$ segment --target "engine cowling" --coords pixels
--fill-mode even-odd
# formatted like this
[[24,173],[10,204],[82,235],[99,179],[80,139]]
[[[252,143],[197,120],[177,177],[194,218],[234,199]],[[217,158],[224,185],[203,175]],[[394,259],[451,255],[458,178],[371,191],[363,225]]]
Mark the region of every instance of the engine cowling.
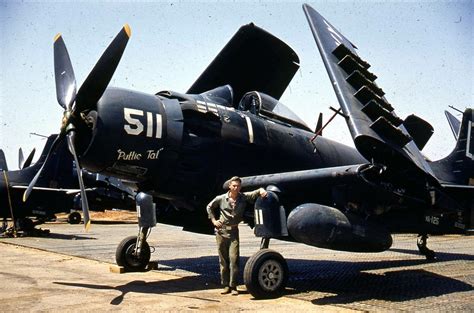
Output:
[[97,110],[91,118],[91,137],[85,139],[84,147],[79,147],[81,163],[86,170],[137,182],[143,181],[150,177],[154,177],[163,181],[168,177],[173,175],[171,169],[177,157],[177,151],[181,145],[183,133],[183,116],[178,100],[161,98],[157,96],[116,88],[108,88],[97,105]]
[[380,252],[386,250],[392,246],[392,238],[388,230],[381,226],[366,220],[349,212],[344,213],[334,208],[314,203],[307,203],[299,206],[292,210],[288,217],[287,222],[289,232],[294,239],[305,244],[322,248],[345,251],[358,252]]

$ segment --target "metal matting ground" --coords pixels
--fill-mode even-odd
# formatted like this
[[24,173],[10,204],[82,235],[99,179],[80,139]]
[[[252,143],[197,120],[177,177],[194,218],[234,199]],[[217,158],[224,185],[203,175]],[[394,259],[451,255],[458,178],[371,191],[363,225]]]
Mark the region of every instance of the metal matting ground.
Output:
[[[286,297],[308,301],[316,305],[328,305],[360,311],[474,311],[474,236],[445,236],[429,237],[428,247],[437,251],[437,261],[428,263],[424,257],[420,256],[416,247],[416,235],[395,235],[392,249],[381,253],[348,253],[315,248],[304,245],[273,240],[270,244],[270,248],[280,252],[288,262],[290,274]],[[155,249],[151,259],[157,261],[159,266],[157,271],[183,277],[193,276],[206,284],[215,284],[219,283],[218,264],[214,237],[181,231],[180,228],[159,224],[150,235],[149,242]],[[64,223],[52,223],[42,226],[51,230],[51,235],[44,237],[0,238],[1,241],[59,253],[114,263],[116,245],[124,238],[137,233],[137,224],[93,224],[90,232],[85,233],[81,225],[71,225]],[[260,241],[247,226],[241,225],[241,271],[248,258],[258,249]]]

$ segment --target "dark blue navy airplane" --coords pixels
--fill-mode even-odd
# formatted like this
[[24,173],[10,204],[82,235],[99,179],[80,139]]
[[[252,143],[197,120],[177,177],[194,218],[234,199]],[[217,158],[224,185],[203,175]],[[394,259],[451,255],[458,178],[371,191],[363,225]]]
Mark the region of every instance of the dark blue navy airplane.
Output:
[[[71,155],[68,151],[67,145],[64,141],[46,161],[46,156],[57,135],[50,135],[47,140],[42,153],[37,162],[31,165],[35,150],[24,160],[20,149],[19,158],[20,170],[8,170],[5,158],[0,158],[0,166],[3,162],[0,180],[0,218],[14,220],[14,226],[11,230],[23,231],[23,235],[34,233],[34,226],[55,218],[56,213],[69,213],[68,220],[71,224],[81,223],[81,215],[77,210],[81,210],[80,195],[80,190],[77,180],[77,174]],[[93,174],[84,170],[80,174],[84,176],[89,188],[86,191],[91,203],[91,209],[103,211],[108,208],[134,209],[134,192],[117,179],[97,174]],[[26,202],[22,202],[22,197],[29,183],[42,166],[43,170],[31,196]],[[4,151],[0,150],[0,157]]]
[[[253,212],[256,236],[262,237],[261,249],[248,260],[244,272],[244,281],[250,293],[257,298],[272,297],[282,293],[288,278],[287,264],[280,254],[268,248],[270,238],[294,241],[329,249],[360,252],[378,252],[391,248],[393,232],[419,234],[418,250],[428,258],[436,256],[425,244],[429,234],[465,233],[473,226],[474,150],[472,107],[464,111],[454,151],[442,160],[430,162],[420,152],[433,133],[431,125],[417,116],[399,117],[375,82],[376,76],[368,70],[370,65],[356,54],[355,46],[312,8],[305,4],[303,8],[340,104],[335,113],[346,119],[356,150],[321,136],[321,126],[315,132],[278,100],[299,67],[298,55],[281,40],[251,23],[241,28],[186,93],[164,91],[152,94],[107,87],[130,37],[130,28],[126,25],[111,43],[78,90],[70,59],[61,35],[55,37],[54,50],[57,99],[64,111],[60,133],[51,148],[48,157],[66,140],[78,167],[134,182],[138,191],[136,202],[139,213],[139,235],[126,238],[117,246],[117,263],[130,270],[142,270],[151,258],[147,235],[156,222],[178,225],[189,231],[212,233],[211,223],[207,219],[205,206],[216,194],[221,193],[224,182],[233,175],[244,176],[243,188],[266,186],[269,196],[256,202]],[[83,210],[88,211],[86,195],[82,180],[78,174],[82,192]],[[27,198],[41,174],[39,170],[24,194]],[[89,226],[88,214],[84,214]]]

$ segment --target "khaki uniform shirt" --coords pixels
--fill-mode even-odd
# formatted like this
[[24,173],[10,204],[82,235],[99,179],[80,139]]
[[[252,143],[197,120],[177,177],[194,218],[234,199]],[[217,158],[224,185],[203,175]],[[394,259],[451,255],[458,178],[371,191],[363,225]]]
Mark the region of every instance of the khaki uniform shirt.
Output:
[[222,235],[228,235],[238,230],[238,228],[230,229],[230,226],[237,226],[242,221],[247,202],[254,202],[260,194],[259,188],[251,192],[239,193],[233,208],[232,206],[232,200],[229,196],[229,192],[215,197],[207,206],[207,212],[210,220],[213,218],[222,222],[223,226],[219,233]]

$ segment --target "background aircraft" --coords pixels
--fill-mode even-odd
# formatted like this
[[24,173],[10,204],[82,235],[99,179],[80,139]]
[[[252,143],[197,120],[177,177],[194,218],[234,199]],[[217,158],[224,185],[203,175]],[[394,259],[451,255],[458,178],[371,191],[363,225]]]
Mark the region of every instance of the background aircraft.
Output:
[[[43,153],[35,164],[30,166],[33,153],[23,162],[19,159],[22,170],[8,171],[3,171],[0,181],[0,217],[15,220],[18,230],[31,231],[33,227],[47,220],[54,218],[55,213],[65,212],[70,214],[68,220],[71,224],[81,222],[81,214],[72,210],[80,210],[80,200],[78,201],[79,188],[72,158],[65,143],[58,147],[54,154],[46,161],[46,155],[57,135],[51,135],[46,142]],[[89,188],[87,192],[91,201],[91,205],[94,210],[102,210],[109,208],[134,209],[134,200],[132,196],[133,192],[116,179],[82,171]],[[30,198],[25,202],[21,201],[23,194],[31,180],[44,164],[42,174]],[[30,218],[37,218],[35,222]]]
[[4,152],[4,151],[0,149],[0,170],[6,170],[4,171],[8,170],[8,167]]
[[32,162],[36,151],[35,147],[30,153],[26,159],[24,159],[23,151],[21,147],[19,149],[19,154],[18,167],[19,169],[23,169],[31,165]]
[[[473,145],[472,132],[473,110],[468,108],[464,113],[455,150],[447,158],[434,162],[427,161],[419,151],[431,136],[432,126],[418,117],[399,118],[379,87],[374,82],[376,76],[369,71],[369,64],[356,55],[354,46],[328,22],[308,5],[304,9],[341,106],[337,113],[346,120],[357,150],[314,134],[302,121],[278,100],[297,70],[299,61],[295,52],[279,39],[252,24],[242,27],[185,94],[165,90],[154,95],[116,88],[107,88],[131,34],[129,27],[125,26],[110,44],[78,90],[70,59],[62,37],[57,35],[54,45],[57,100],[64,110],[61,132],[53,144],[47,158],[66,140],[76,163],[88,170],[136,182],[139,192],[136,198],[140,227],[138,237],[126,237],[117,250],[117,262],[129,269],[143,269],[151,256],[146,237],[156,221],[183,226],[185,230],[213,233],[204,208],[211,198],[222,191],[222,185],[231,175],[245,176],[243,187],[266,186],[270,196],[255,204],[256,235],[262,237],[261,250],[249,259],[244,270],[244,280],[249,292],[256,297],[271,297],[281,293],[288,278],[288,267],[281,254],[268,249],[270,238],[291,240],[329,249],[364,252],[378,252],[388,249],[392,244],[391,232],[413,232],[421,235],[419,251],[431,259],[435,255],[426,246],[427,234],[464,233],[472,226]],[[82,178],[78,174],[87,226],[87,199]],[[26,198],[41,175],[39,170],[25,193]]]

